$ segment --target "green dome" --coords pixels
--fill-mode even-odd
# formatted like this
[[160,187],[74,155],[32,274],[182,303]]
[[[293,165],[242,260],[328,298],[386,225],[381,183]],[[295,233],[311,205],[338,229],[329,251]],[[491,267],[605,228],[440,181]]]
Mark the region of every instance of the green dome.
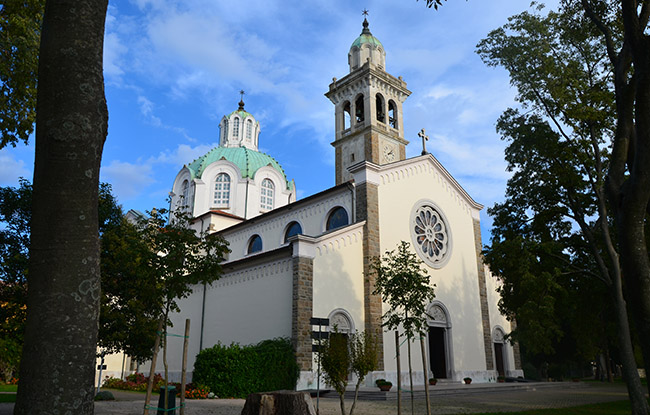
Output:
[[241,119],[245,119],[247,117],[252,117],[252,114],[251,114],[246,111],[242,109],[237,109],[239,110],[236,110],[227,115],[226,118],[230,119],[230,117],[234,114],[240,115]]
[[[236,165],[239,169],[242,177],[253,179],[257,171],[264,166],[270,166],[279,172],[285,180],[286,188],[291,190],[291,183],[287,180],[286,175],[277,161],[272,157],[266,154],[243,147],[216,147],[203,156],[198,158],[186,166],[190,171],[193,178],[200,178],[207,167],[214,162],[221,160],[226,160]],[[247,114],[244,110],[242,112]]]
[[384,47],[381,43],[377,38],[372,35],[368,27],[369,26],[368,22],[365,18],[363,24],[363,29],[361,35],[355,40],[351,46],[351,50],[354,47],[360,48],[362,44],[369,44],[375,47]]
[[384,47],[381,43],[377,38],[370,34],[362,34],[352,43],[351,48],[355,47],[360,48],[362,44],[369,44],[376,47]]

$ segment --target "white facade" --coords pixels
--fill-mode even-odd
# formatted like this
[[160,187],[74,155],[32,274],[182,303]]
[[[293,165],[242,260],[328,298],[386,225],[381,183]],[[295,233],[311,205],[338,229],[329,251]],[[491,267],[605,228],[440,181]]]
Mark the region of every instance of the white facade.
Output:
[[[422,366],[419,338],[411,345],[413,365],[418,382],[431,376],[459,383],[467,375],[477,382],[496,381],[497,375],[522,376],[517,347],[502,340],[512,327],[498,309],[497,281],[482,263],[479,214],[481,208],[430,153],[406,160],[401,108],[409,94],[404,81],[385,72],[385,52],[364,21],[363,33],[353,44],[348,55],[351,73],[330,85],[327,95],[333,103],[337,128],[335,140],[337,186],[296,202],[294,184],[288,181],[276,161],[257,151],[259,126],[242,107],[221,120],[220,147],[182,168],[173,185],[173,206],[188,205],[195,218],[195,227],[218,232],[229,242],[231,253],[223,265],[224,275],[211,286],[196,286],[192,295],[180,302],[181,312],[174,315],[174,331],[179,334],[187,317],[192,321],[188,366],[191,371],[197,352],[219,342],[249,344],[276,337],[292,338],[301,372],[298,389],[315,388],[315,357],[311,350],[309,317],[330,318],[330,323],[350,333],[381,328],[381,316],[388,308],[373,293],[374,283],[368,272],[370,259],[396,247],[405,240],[422,259],[435,287],[436,300],[427,305],[429,328],[425,339],[428,368]],[[381,340],[383,355],[379,370],[366,378],[369,386],[378,378],[397,379],[394,332],[384,332]],[[170,371],[176,378],[180,378],[181,342],[170,342]],[[355,99],[363,95],[363,120],[345,124],[345,116],[355,115]],[[273,206],[264,208],[264,180],[274,183]],[[243,151],[255,152],[262,162],[244,166],[237,157]],[[224,200],[217,179],[221,173],[231,177],[228,197]],[[252,120],[250,143],[241,143],[243,121]],[[389,101],[394,101],[394,125],[386,115]],[[239,119],[239,131],[233,131],[234,119]],[[406,355],[406,344],[401,344],[401,355]]]

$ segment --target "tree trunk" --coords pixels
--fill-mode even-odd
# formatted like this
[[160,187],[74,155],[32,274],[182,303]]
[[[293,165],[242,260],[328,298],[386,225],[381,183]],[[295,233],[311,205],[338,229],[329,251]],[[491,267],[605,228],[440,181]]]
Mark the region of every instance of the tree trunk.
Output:
[[412,372],[411,351],[411,340],[410,335],[407,339],[408,358],[409,372],[410,389],[411,405],[411,409],[412,415],[414,415],[415,414],[414,409],[414,402],[413,381]]
[[164,390],[165,394],[164,399],[164,408],[166,411],[169,407],[169,396],[168,389],[169,385],[168,378],[168,373],[167,350],[167,341],[168,333],[167,335],[168,325],[168,318],[170,307],[169,301],[165,310],[164,321],[164,328],[162,333],[163,347],[163,355],[164,377]]
[[158,353],[160,342],[161,337],[163,329],[163,321],[161,317],[158,325],[157,334],[155,340],[151,362],[150,370],[146,393],[145,398],[145,403],[143,413],[143,415],[148,415],[149,406],[152,393],[153,384]]
[[345,408],[345,400],[344,395],[345,397],[345,390],[343,393],[339,393],[341,415],[346,415]]
[[312,400],[309,394],[305,392],[291,391],[276,391],[272,392],[254,393],[248,396],[243,409],[240,415],[278,415],[293,414],[316,415]]
[[621,266],[626,285],[626,293],[630,303],[630,311],[635,321],[647,372],[650,368],[650,262],[645,229],[646,220],[648,219],[650,198],[650,40],[646,33],[647,17],[640,18],[640,14],[645,13],[647,4],[640,8],[640,2],[633,0],[620,0],[625,36],[625,42],[618,56],[618,60],[613,61],[615,77],[617,116],[617,132],[612,150],[610,165],[607,177],[607,196],[615,214]]
[[360,378],[359,377],[355,386],[355,390],[353,402],[350,410],[349,415],[353,415],[354,413],[354,409],[355,409],[358,397],[358,393],[362,379]]
[[102,62],[104,26],[108,0],[49,0],[46,5],[41,38],[38,81],[35,157],[26,332],[20,371],[20,386],[14,411],[18,415],[56,413],[93,414],[94,384],[100,290],[98,224],[98,186],[101,157],[106,136],[108,115],[104,93]]
[[622,283],[619,272],[618,276],[614,276],[613,281],[615,296],[615,310],[618,327],[618,335],[620,354],[623,370],[623,376],[627,387],[632,409],[632,415],[646,415],[650,414],[650,407],[647,400],[637,372],[631,340],[631,335],[627,315],[626,303],[623,297]]

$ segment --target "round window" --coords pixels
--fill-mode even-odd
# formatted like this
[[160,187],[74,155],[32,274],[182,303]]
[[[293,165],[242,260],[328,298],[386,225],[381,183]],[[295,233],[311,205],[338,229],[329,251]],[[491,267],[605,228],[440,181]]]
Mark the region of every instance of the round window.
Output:
[[413,209],[410,222],[412,239],[417,253],[427,264],[435,268],[440,268],[445,265],[450,256],[451,250],[451,237],[449,228],[445,217],[441,210],[431,201],[424,200],[417,202]]

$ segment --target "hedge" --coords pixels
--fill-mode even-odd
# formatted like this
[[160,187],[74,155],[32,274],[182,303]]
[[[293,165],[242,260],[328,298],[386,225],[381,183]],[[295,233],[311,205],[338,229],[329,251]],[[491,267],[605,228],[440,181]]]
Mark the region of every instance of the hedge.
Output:
[[266,340],[254,345],[244,346],[234,343],[227,347],[219,343],[211,348],[205,349],[198,354],[194,365],[193,378],[193,383],[205,385],[219,397],[245,398],[251,393],[279,390],[294,390],[300,373],[290,340],[285,338],[278,338],[271,340]]

